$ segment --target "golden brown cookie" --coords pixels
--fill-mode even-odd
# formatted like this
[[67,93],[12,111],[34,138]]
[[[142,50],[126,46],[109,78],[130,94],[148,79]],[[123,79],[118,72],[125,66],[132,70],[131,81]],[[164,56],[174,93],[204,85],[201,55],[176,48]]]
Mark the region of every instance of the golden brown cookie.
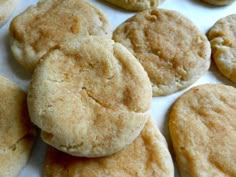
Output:
[[144,128],[141,133],[135,141],[127,147],[119,152],[113,155],[105,157],[99,158],[86,158],[74,157],[59,151],[50,147],[47,152],[46,158],[44,166],[44,177],[78,177],[76,176],[84,177],[174,177],[174,171],[173,164],[166,142],[164,138],[156,126],[155,121],[149,118]]
[[37,5],[29,7],[28,9],[14,18],[10,26],[10,32],[11,38],[10,43],[13,54],[17,61],[28,71],[33,72],[34,69],[39,59],[51,49],[65,40],[72,38],[89,35],[95,35],[102,36],[110,38],[112,33],[111,28],[107,19],[103,13],[98,9],[94,6],[86,1],[80,0],[48,0],[46,1],[39,1]]
[[235,34],[236,28],[236,14],[234,14],[223,18],[217,21],[214,26],[210,29],[207,35],[211,43],[212,51],[212,57],[216,64],[220,72],[226,77],[235,83],[236,83],[236,32]]
[[211,51],[209,42],[205,35],[199,31],[197,27],[189,20],[178,12],[161,9],[157,9],[153,10],[149,10],[141,12],[130,18],[122,24],[114,31],[113,36],[114,40],[123,44],[136,56],[147,72],[152,84],[153,94],[154,96],[167,95],[189,86],[202,76],[208,69],[210,65],[210,55]]
[[42,60],[36,68],[34,73],[28,95],[28,106],[32,121],[42,129],[42,137],[45,142],[64,152],[77,156],[93,157],[109,155],[114,153],[120,150],[132,142],[140,133],[149,115],[152,94],[151,91],[151,85],[147,75],[143,68],[137,60],[124,46],[109,39],[101,37],[88,37],[78,41],[77,39],[67,42],[45,55]]
[[10,81],[0,76],[0,100],[1,104],[0,109],[0,166],[0,177],[16,177],[20,171],[26,163],[29,157],[35,137],[35,128],[30,121],[28,114],[26,100],[26,95],[20,88]]
[[105,0],[108,2],[112,4],[127,10],[134,11],[141,11],[154,8],[161,4],[164,0]]
[[236,0],[201,0],[209,4],[218,6],[227,5],[228,5],[234,2]]
[[17,2],[17,0],[0,0],[0,27],[3,26],[12,14],[14,12]]
[[211,177],[215,176],[220,177],[236,177],[236,95],[236,89],[230,86],[218,84],[207,84],[205,85],[201,85],[193,88],[180,97],[174,104],[170,112],[169,121],[169,128],[177,163],[182,177]]

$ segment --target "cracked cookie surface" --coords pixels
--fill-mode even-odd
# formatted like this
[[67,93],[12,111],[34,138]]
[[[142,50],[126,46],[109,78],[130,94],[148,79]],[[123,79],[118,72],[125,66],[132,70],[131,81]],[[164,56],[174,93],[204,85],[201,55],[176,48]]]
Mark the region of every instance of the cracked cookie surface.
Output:
[[86,1],[80,0],[48,0],[46,1],[39,1],[36,6],[32,6],[28,8],[22,13],[15,17],[11,23],[9,31],[10,31],[10,41],[11,49],[16,60],[27,70],[33,72],[38,60],[52,48],[65,40],[79,36],[94,35],[102,36],[110,38],[112,34],[112,31],[109,23],[104,13],[94,6]]
[[131,11],[141,11],[154,8],[161,4],[164,0],[105,0],[108,2],[124,9]]
[[122,45],[111,40],[100,37],[87,37],[78,42],[77,39],[69,41],[47,53],[41,60],[34,73],[28,95],[28,106],[32,121],[42,129],[42,137],[44,141],[60,150],[76,156],[95,157],[109,155],[120,150],[132,142],[138,135],[142,129],[148,117],[151,101],[151,85],[147,75],[143,68],[133,55]]
[[208,84],[202,85],[193,88],[177,99],[170,111],[169,120],[169,128],[177,163],[182,177],[210,177],[214,176],[223,177],[232,177],[236,176],[236,116],[236,90],[234,87],[220,84]]
[[122,24],[114,31],[113,36],[114,40],[121,43],[129,49],[133,53],[143,66],[147,72],[152,84],[153,94],[154,96],[167,95],[189,86],[202,76],[209,68],[210,64],[210,56],[211,50],[209,42],[205,35],[199,31],[197,27],[192,22],[182,15],[177,12],[163,9],[155,9],[141,12],[130,18]]
[[29,158],[33,143],[35,139],[35,135],[36,131],[34,126],[30,121],[28,114],[26,100],[26,94],[16,85],[10,81],[0,76],[0,96],[1,100],[0,113],[0,159],[1,163],[0,170],[0,177],[13,177],[17,176],[20,171],[24,166]]
[[211,44],[212,50],[212,57],[216,64],[220,72],[227,78],[236,83],[236,14],[234,14],[223,18],[217,21],[214,26],[210,29],[207,35]]
[[158,129],[156,123],[152,118],[148,118],[147,122],[139,136],[129,145],[125,148],[118,152],[113,155],[105,157],[97,158],[88,158],[74,157],[59,151],[51,147],[48,149],[44,165],[44,173],[45,177],[74,177],[79,175],[81,177],[122,177],[163,177],[174,177],[174,172],[173,163],[170,154],[168,150],[167,144],[165,139]]

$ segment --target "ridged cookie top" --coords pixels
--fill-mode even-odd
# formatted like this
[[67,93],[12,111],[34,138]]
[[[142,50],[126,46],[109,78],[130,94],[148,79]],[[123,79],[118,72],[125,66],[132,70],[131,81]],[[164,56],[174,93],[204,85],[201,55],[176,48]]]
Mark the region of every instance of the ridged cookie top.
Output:
[[232,177],[236,176],[236,96],[236,89],[230,86],[217,84],[207,84],[192,88],[192,89],[180,97],[173,106],[170,112],[169,127],[175,153],[177,164],[183,177],[208,177],[217,176]]
[[146,73],[142,67],[132,54],[124,47],[121,44],[115,43],[112,40],[99,37],[87,37],[79,42],[75,39],[51,51],[45,55],[39,65],[34,72],[28,96],[28,105],[32,121],[41,128],[43,132],[42,137],[46,142],[63,151],[78,156],[102,156],[114,153],[132,142],[138,136],[146,121],[149,111],[151,100],[151,85]]
[[16,85],[10,81],[0,76],[0,103],[1,101],[0,110],[0,153],[6,153],[11,149],[15,147],[17,143],[24,139],[27,135],[31,134],[31,135],[35,134],[33,125],[30,121],[28,114],[26,100],[26,94]]
[[47,153],[45,162],[44,167],[44,173],[45,177],[74,177],[78,176],[83,177],[147,177],[174,177],[174,172],[173,163],[165,140],[155,124],[155,122],[149,118],[144,128],[141,133],[134,142],[119,152],[113,155],[105,157],[99,158],[85,158],[73,157],[67,154],[65,154],[50,147],[49,148]]
[[161,9],[155,9],[153,10],[143,11],[130,18],[122,24],[114,31],[113,36],[114,40],[123,44],[136,56],[147,72],[152,83],[154,96],[165,95],[173,93],[190,85],[202,76],[208,69],[210,65],[210,58],[211,50],[209,42],[204,34],[200,32],[196,26],[189,20],[178,12]]
[[223,75],[235,83],[236,83],[236,14],[232,14],[232,15],[227,16],[217,21],[214,26],[210,29],[207,35],[211,43],[212,51],[212,56],[218,68]]
[[15,57],[19,63],[23,65],[26,69],[32,72],[39,59],[51,49],[51,48],[69,38],[73,38],[77,36],[93,35],[97,35],[106,37],[110,38],[112,33],[111,28],[107,19],[103,13],[98,9],[86,1],[80,0],[48,0],[44,1],[40,1],[36,6],[31,6],[25,11],[21,14],[14,18],[10,26],[11,42],[11,48]]

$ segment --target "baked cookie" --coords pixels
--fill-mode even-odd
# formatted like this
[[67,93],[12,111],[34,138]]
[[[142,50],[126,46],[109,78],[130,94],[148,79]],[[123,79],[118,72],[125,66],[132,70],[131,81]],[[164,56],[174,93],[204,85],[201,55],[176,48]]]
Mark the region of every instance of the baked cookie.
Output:
[[9,18],[13,13],[15,9],[17,2],[17,0],[0,0],[0,27],[4,25]]
[[216,64],[220,72],[226,77],[235,83],[236,83],[236,32],[235,34],[236,28],[236,14],[234,14],[223,18],[217,21],[214,26],[210,29],[207,35],[211,43],[212,51],[212,57]]
[[108,2],[112,4],[127,10],[134,11],[141,11],[154,8],[156,7],[164,1],[165,0],[105,0]]
[[127,147],[119,152],[113,155],[105,157],[97,158],[88,158],[74,157],[59,151],[50,147],[48,150],[44,166],[44,177],[78,177],[76,176],[84,177],[148,177],[174,177],[174,173],[173,164],[166,142],[164,138],[158,129],[154,121],[150,117],[141,133],[135,141]]
[[42,129],[42,139],[47,143],[62,151],[76,156],[95,157],[109,155],[114,153],[120,150],[132,142],[139,134],[144,126],[150,112],[151,96],[152,98],[151,85],[147,75],[143,68],[137,60],[124,46],[109,39],[101,37],[89,37],[82,39],[69,41],[46,54],[36,68],[32,80],[28,95],[28,106],[32,121]]
[[226,5],[230,4],[236,0],[201,0],[209,4],[219,6]]
[[130,18],[122,24],[114,31],[113,36],[114,40],[123,44],[133,53],[143,66],[147,72],[152,84],[153,96],[166,95],[170,94],[179,90],[185,88],[193,83],[203,75],[208,69],[210,65],[210,56],[211,50],[209,42],[205,35],[201,33],[193,23],[185,17],[177,12],[163,9],[155,9],[141,12]]
[[236,177],[236,120],[236,89],[230,86],[217,84],[207,84],[205,85],[201,85],[193,88],[179,98],[174,104],[170,112],[169,123],[169,128],[177,163],[182,177],[211,177],[215,176],[220,177]]
[[11,49],[17,61],[28,71],[33,72],[34,69],[39,59],[51,49],[60,43],[70,38],[74,38],[78,36],[95,35],[111,38],[112,32],[110,25],[105,15],[98,9],[91,4],[86,1],[80,0],[49,0],[45,1],[39,1],[37,5],[29,7],[28,9],[13,19],[10,26],[10,34],[11,38],[10,41]]
[[10,81],[0,76],[0,100],[1,104],[0,109],[0,166],[0,177],[16,177],[17,175],[26,163],[29,157],[31,150],[35,137],[35,130],[34,126],[30,122],[30,120],[28,116],[26,100],[26,95],[20,88]]

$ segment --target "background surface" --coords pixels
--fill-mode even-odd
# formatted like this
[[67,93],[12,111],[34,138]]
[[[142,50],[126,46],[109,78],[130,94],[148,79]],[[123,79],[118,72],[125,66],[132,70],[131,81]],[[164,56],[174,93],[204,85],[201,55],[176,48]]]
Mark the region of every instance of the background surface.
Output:
[[[230,14],[236,13],[236,2],[228,6],[219,7],[211,6],[201,2],[200,0],[165,0],[165,2],[158,7],[161,8],[175,10],[190,18],[196,26],[205,34],[209,29],[217,20]],[[15,12],[9,20],[0,30],[0,74],[17,83],[20,87],[26,91],[31,77],[31,75],[24,70],[14,59],[9,48],[8,33],[9,24],[12,18],[25,10],[28,6],[36,3],[36,0],[18,0],[18,4]],[[193,86],[208,83],[220,83],[235,86],[232,82],[224,78],[218,71],[213,62],[210,70],[195,83],[191,87],[168,96],[158,97],[153,98],[151,111],[153,116],[157,121],[158,126],[169,143],[169,137],[167,125],[168,117],[168,112],[171,106],[176,99],[178,97]],[[43,176],[42,170],[43,168],[43,163],[46,149],[46,145],[38,138],[33,150],[32,155],[26,167],[20,172],[19,177],[39,177]],[[124,11],[101,0],[88,0],[94,4],[106,14],[111,24],[114,30],[117,26],[135,13]],[[176,173],[175,177],[179,177],[176,169]]]

